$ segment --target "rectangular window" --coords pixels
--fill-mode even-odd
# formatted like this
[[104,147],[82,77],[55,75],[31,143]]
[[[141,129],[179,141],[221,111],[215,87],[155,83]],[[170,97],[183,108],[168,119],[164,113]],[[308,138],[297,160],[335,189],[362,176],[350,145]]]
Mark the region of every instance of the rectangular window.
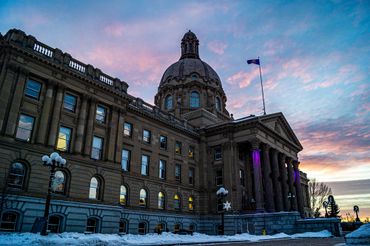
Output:
[[131,137],[132,137],[132,124],[127,122],[124,122],[124,136]]
[[147,130],[144,129],[143,132],[143,141],[146,143],[150,144],[151,142],[151,131]]
[[175,167],[175,180],[179,182],[181,182],[181,166],[180,164],[176,164]]
[[30,116],[21,114],[19,120],[16,134],[16,138],[19,139],[24,140],[28,142],[30,142],[32,135],[32,134],[34,123],[35,118]]
[[161,179],[165,179],[166,175],[166,161],[162,160],[159,160],[159,178]]
[[130,150],[122,149],[122,156],[121,163],[121,167],[123,171],[129,171],[130,165],[131,152]]
[[159,139],[160,143],[160,148],[166,150],[167,150],[167,137],[162,135],[161,135]]
[[181,155],[182,143],[178,141],[176,141],[175,144],[175,153]]
[[190,185],[194,185],[194,168],[189,168],[189,183]]
[[77,100],[77,97],[67,93],[64,96],[64,100],[63,105],[64,109],[69,110],[67,111],[75,112]]
[[221,146],[216,146],[214,149],[214,159],[217,160],[221,160],[222,158],[222,150]]
[[189,146],[188,152],[188,156],[190,159],[194,159],[194,146]]
[[25,95],[28,97],[33,98],[37,100],[39,100],[39,98],[41,90],[41,83],[38,82],[30,79],[26,82],[25,93]]
[[91,158],[94,159],[98,160],[102,159],[103,140],[103,138],[95,136],[93,137],[93,141],[91,153]]
[[61,151],[70,151],[70,146],[72,129],[66,127],[60,126],[59,131],[57,142],[57,146],[56,148]]
[[216,172],[215,181],[217,186],[219,186],[223,185],[223,175],[222,170],[217,170]]
[[149,168],[149,160],[150,160],[149,156],[145,155],[142,155],[141,162],[141,174],[145,176],[148,176]]
[[98,105],[96,109],[96,121],[100,123],[105,123],[106,117],[106,108],[105,108],[102,106]]
[[245,186],[245,179],[244,170],[240,169],[239,173],[240,179],[240,184],[243,186]]

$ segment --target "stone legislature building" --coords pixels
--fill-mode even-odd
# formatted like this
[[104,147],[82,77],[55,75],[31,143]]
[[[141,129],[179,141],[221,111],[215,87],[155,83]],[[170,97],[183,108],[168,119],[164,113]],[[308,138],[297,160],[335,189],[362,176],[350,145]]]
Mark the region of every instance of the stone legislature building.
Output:
[[313,228],[331,230],[333,223],[326,222],[308,222],[304,218],[308,212],[309,203],[306,174],[300,171],[297,153],[302,150],[302,146],[282,113],[277,113],[260,116],[252,115],[234,120],[226,109],[227,98],[218,74],[199,57],[199,42],[195,34],[190,31],[185,34],[181,42],[181,58],[165,71],[159,85],[154,106],[128,93],[128,84],[120,79],[111,77],[89,64],[85,64],[57,48],[52,48],[20,30],[12,29],[0,37],[0,149],[1,231],[13,231],[30,232],[36,218],[43,216],[49,177],[49,169],[42,165],[41,156],[57,151],[67,160],[66,168],[57,170],[52,185],[53,191],[49,219],[48,230],[55,233],[67,231],[85,232],[146,234],[158,228],[169,231],[184,229],[217,235],[220,228],[220,215],[223,211],[223,205],[217,197],[216,192],[222,186],[230,191],[225,200],[231,202],[231,210],[225,211],[225,234],[245,232],[261,234],[264,229],[270,234],[283,231],[289,233],[304,231]]

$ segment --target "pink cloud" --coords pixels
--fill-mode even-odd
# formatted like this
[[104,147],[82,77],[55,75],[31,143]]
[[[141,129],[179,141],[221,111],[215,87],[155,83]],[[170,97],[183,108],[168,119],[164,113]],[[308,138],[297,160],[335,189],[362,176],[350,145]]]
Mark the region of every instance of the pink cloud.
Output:
[[104,32],[109,35],[115,37],[121,37],[123,35],[124,31],[124,25],[120,23],[113,23],[104,27]]
[[224,43],[220,41],[213,41],[209,42],[207,46],[209,50],[216,54],[220,55],[224,54],[225,49],[227,48],[227,44]]
[[232,85],[238,85],[240,89],[241,88],[244,88],[249,86],[253,80],[257,78],[259,75],[259,70],[257,69],[255,69],[250,72],[247,72],[241,71],[227,78],[227,83],[231,84]]

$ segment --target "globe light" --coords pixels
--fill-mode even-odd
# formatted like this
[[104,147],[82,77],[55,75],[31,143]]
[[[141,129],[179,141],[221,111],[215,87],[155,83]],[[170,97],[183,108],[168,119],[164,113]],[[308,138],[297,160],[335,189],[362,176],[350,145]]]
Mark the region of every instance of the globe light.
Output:
[[42,157],[42,161],[47,163],[49,160],[50,159],[49,156],[45,155],[43,156]]
[[55,158],[55,161],[59,164],[61,164],[61,162],[63,158],[59,155]]
[[56,152],[53,152],[50,156],[50,157],[53,161],[57,159],[56,158],[60,155]]
[[66,160],[64,159],[62,159],[61,163],[63,166],[66,165]]

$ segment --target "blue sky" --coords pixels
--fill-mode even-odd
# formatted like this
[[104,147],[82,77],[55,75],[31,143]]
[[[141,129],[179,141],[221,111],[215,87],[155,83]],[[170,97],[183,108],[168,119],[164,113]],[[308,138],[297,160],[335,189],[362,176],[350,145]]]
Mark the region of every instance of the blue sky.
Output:
[[152,103],[161,77],[167,67],[180,58],[180,42],[184,33],[191,28],[200,41],[200,56],[218,72],[228,97],[227,108],[236,118],[251,114],[262,114],[262,107],[258,69],[256,65],[247,65],[246,60],[261,56],[264,81],[267,113],[283,112],[305,148],[300,154],[301,168],[311,177],[323,181],[335,181],[369,179],[370,169],[370,80],[370,1],[135,1],[13,1],[0,2],[0,30],[4,35],[10,28],[19,28],[52,47],[57,47],[85,63],[94,65],[111,76],[118,77],[128,83],[130,93]]

